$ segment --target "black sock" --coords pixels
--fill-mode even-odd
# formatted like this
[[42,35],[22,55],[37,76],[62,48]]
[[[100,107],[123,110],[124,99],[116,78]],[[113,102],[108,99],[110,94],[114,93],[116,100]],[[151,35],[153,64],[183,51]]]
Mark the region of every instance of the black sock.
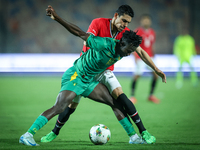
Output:
[[146,130],[142,122],[142,121],[139,116],[138,112],[136,110],[135,115],[134,113],[131,117],[130,115],[131,118],[137,126],[139,130],[140,134],[144,131]]
[[131,94],[133,97],[135,93],[136,79],[135,78],[132,82],[132,86],[130,87],[132,87]]
[[136,109],[134,105],[127,97],[124,93],[122,94],[116,99],[122,103],[125,109],[126,113],[128,113],[131,118],[137,126],[139,130],[140,134],[141,133],[146,130],[140,118]]
[[150,95],[151,95],[155,92],[154,91],[156,85],[157,79],[153,78],[151,85]]
[[57,135],[58,135],[60,130],[65,123],[69,118],[71,114],[76,110],[68,107],[60,114],[59,115],[54,128],[52,131]]

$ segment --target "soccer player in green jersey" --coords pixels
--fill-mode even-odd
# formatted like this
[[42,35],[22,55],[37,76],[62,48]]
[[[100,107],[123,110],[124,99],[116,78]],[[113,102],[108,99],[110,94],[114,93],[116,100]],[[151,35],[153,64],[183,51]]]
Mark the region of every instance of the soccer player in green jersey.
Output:
[[[122,38],[123,34],[126,30],[127,31],[131,30],[127,28],[128,25],[131,21],[134,16],[134,12],[130,6],[128,5],[121,5],[116,11],[112,19],[110,18],[99,18],[93,19],[87,31],[87,33],[94,34],[92,35],[103,37],[108,37],[120,40]],[[114,64],[110,66],[105,70],[99,74],[95,76],[95,79],[106,86],[108,90],[115,100],[122,102],[125,102],[129,100],[128,98],[123,91],[121,86],[119,82],[113,72],[112,72],[114,68]],[[55,125],[52,131],[51,131],[46,135],[41,138],[41,142],[50,142],[56,138],[59,134],[61,129],[68,120],[71,115],[73,114],[77,107],[80,101],[82,95],[78,95],[63,112],[59,114]],[[148,138],[143,138],[146,137],[150,137],[145,135],[149,134],[148,133],[143,124],[141,120],[138,119],[139,115],[134,105],[130,104],[129,108],[133,111],[129,111],[129,115],[130,117],[138,128],[140,134],[141,134],[144,141],[148,140]],[[129,143],[132,144],[139,144],[141,140],[140,136],[136,133],[135,134],[129,137]],[[85,43],[83,47],[83,52],[86,52],[90,48],[85,46]],[[126,105],[129,103],[125,104]]]
[[188,63],[190,65],[191,71],[190,75],[191,79],[191,82],[193,86],[197,85],[198,81],[198,78],[196,72],[195,72],[193,67],[191,63],[192,57],[196,55],[195,45],[195,41],[194,41],[193,37],[192,37],[188,34],[188,30],[185,28],[183,28],[181,32],[183,33],[177,37],[176,38],[174,44],[173,51],[174,49],[174,54],[176,55],[178,59],[180,64],[179,71],[177,73],[177,77],[176,86],[178,89],[182,87],[183,83],[183,79],[182,66],[184,62]]
[[[91,35],[82,31],[80,28],[73,24],[63,20],[55,14],[53,16],[52,13],[54,13],[53,9],[50,5],[48,8],[47,14],[64,26],[69,32],[83,39],[86,43],[91,49],[86,52],[79,58],[75,61],[73,66],[70,68],[63,74],[61,88],[60,92],[57,97],[56,102],[53,107],[43,112],[35,121],[25,134],[22,135],[19,140],[20,143],[31,146],[36,146],[38,145],[33,138],[33,135],[47,123],[50,119],[64,111],[65,109],[72,101],[77,95],[81,95],[89,98],[95,101],[103,103],[109,105],[113,110],[116,116],[120,123],[124,128],[129,136],[136,133],[135,132],[132,125],[127,118],[126,113],[130,115],[135,108],[129,106],[135,106],[129,101],[121,102],[113,100],[106,87],[98,82],[94,80],[95,75],[105,70],[108,66],[113,64],[119,60],[123,57],[130,55],[132,52],[136,51],[141,58],[154,69],[157,74],[162,78],[163,82],[166,82],[166,77],[164,73],[158,69],[147,54],[139,46],[142,40],[140,36],[136,35],[136,33],[132,31],[126,31],[123,35],[122,40],[117,40],[110,38],[104,38],[96,36]],[[145,134],[144,138],[148,144],[155,143],[156,140],[155,137],[149,134]],[[132,115],[138,116],[138,122],[140,119],[137,112]],[[123,107],[120,105],[123,104]],[[125,109],[122,108],[125,107]]]

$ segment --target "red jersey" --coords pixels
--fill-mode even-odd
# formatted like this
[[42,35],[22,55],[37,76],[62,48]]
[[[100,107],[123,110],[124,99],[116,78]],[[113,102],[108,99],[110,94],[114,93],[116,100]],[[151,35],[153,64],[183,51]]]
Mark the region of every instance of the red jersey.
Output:
[[[113,37],[111,30],[111,25],[112,19],[104,18],[96,18],[98,19],[94,19],[91,23],[87,31],[87,33],[90,33],[96,36],[105,37],[116,38],[114,39],[120,40],[122,37],[124,32],[127,30],[129,30],[127,31],[131,30],[126,27],[123,31],[119,32],[117,32],[117,34]],[[83,51],[86,52],[89,48],[90,47],[83,46]],[[107,68],[108,69],[112,71],[114,70],[114,63],[113,65]]]
[[[153,57],[154,56],[153,49],[153,45],[155,41],[155,32],[152,28],[146,29],[145,29],[141,27],[140,27],[136,29],[135,28],[135,33],[136,31],[138,36],[139,34],[142,38],[142,43],[140,45],[141,48],[145,50],[150,57]],[[136,52],[135,54],[136,58],[140,58],[137,54]]]

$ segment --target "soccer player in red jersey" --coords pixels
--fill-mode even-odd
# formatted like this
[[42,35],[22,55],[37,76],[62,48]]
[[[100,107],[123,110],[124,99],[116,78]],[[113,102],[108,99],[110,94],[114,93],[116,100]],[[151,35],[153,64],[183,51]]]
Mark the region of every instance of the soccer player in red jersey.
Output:
[[[155,32],[151,27],[151,16],[147,14],[145,14],[141,16],[141,26],[135,29],[135,31],[139,31],[136,33],[141,36],[142,36],[143,41],[142,42],[140,45],[140,47],[146,51],[149,56],[153,59],[154,55],[153,49],[153,45],[155,42],[156,37]],[[135,90],[136,84],[143,72],[143,70],[146,66],[152,71],[153,77],[151,85],[151,89],[149,95],[148,100],[154,102],[154,103],[158,103],[161,101],[153,95],[158,77],[156,73],[141,60],[137,53],[133,53],[135,58],[136,66],[136,70],[134,71],[134,75],[132,85],[132,89],[131,96],[130,100],[134,103],[138,102],[137,101],[135,97]]]

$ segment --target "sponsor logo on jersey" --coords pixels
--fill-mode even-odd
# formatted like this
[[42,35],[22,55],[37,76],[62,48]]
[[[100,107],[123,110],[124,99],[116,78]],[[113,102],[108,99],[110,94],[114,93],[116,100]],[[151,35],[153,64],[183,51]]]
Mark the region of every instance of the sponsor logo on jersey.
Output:
[[112,76],[110,76],[109,79],[114,77]]

